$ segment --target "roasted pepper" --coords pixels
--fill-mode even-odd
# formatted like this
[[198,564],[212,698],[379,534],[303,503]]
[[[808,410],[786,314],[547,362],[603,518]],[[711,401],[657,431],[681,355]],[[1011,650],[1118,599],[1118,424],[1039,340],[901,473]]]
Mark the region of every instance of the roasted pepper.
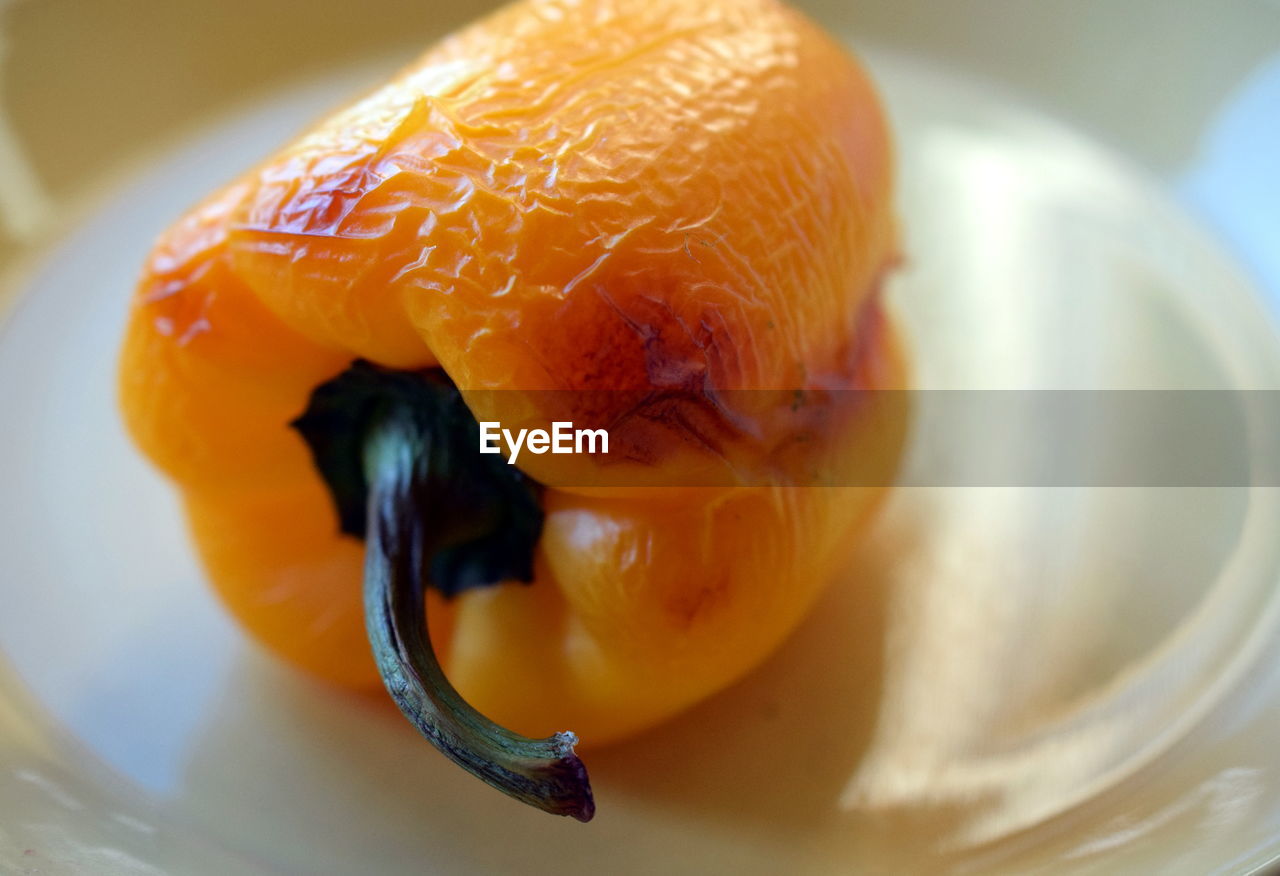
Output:
[[[662,720],[737,679],[776,648],[847,559],[849,546],[884,489],[881,483],[817,488],[758,476],[816,434],[829,459],[852,455],[892,470],[902,438],[901,420],[865,414],[797,421],[795,398],[812,408],[823,392],[901,387],[905,370],[877,292],[897,253],[887,128],[869,79],[843,49],[800,15],[771,0],[533,0],[508,7],[440,43],[383,87],[336,114],[181,218],[156,244],[137,288],[121,359],[123,415],[139,447],[179,485],[195,542],[214,585],[236,619],[272,651],[315,675],[352,688],[386,684],[405,713],[449,756],[517,798],[586,820],[595,805],[568,732],[530,740],[570,725],[590,744],[612,741]],[[482,456],[476,451],[477,419],[514,425],[565,420],[609,427],[610,454]]]

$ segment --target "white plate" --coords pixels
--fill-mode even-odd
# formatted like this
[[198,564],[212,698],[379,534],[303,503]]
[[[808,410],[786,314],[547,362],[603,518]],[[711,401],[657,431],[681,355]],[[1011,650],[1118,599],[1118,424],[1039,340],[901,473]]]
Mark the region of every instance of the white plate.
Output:
[[[201,580],[172,493],[126,443],[113,406],[113,365],[129,287],[153,234],[205,191],[252,161],[369,75],[360,70],[278,93],[153,162],[14,280],[23,294],[0,335],[0,867],[33,872],[515,872],[818,873],[952,866],[1023,871],[1037,866],[1106,872],[1176,863],[1189,872],[1245,870],[1280,854],[1280,675],[1276,641],[1280,496],[1274,488],[912,489],[899,491],[850,574],[776,657],[742,683],[658,730],[589,756],[600,812],[588,827],[526,810],[474,782],[442,760],[389,707],[317,686],[262,655],[231,626]],[[1280,350],[1254,290],[1201,230],[1144,175],[995,90],[939,74],[888,52],[872,55],[901,139],[904,219],[911,261],[891,293],[910,335],[922,384],[934,388],[1280,388]],[[916,461],[965,447],[927,430],[916,435]]]

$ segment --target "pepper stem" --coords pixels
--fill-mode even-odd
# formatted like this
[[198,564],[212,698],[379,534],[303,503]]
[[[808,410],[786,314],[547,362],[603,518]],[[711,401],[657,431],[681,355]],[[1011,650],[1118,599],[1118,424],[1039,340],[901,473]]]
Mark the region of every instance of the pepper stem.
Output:
[[415,427],[414,420],[391,410],[371,427],[364,446],[364,470],[369,488],[364,593],[367,633],[379,671],[393,700],[424,737],[454,762],[494,788],[541,810],[589,822],[595,810],[587,769],[573,751],[578,737],[568,731],[543,739],[532,739],[515,733],[488,719],[467,703],[445,677],[432,648],[427,628],[425,589],[432,558],[441,545],[432,518],[443,513],[437,508],[426,508],[433,475],[433,456],[444,449],[432,446],[432,434]]

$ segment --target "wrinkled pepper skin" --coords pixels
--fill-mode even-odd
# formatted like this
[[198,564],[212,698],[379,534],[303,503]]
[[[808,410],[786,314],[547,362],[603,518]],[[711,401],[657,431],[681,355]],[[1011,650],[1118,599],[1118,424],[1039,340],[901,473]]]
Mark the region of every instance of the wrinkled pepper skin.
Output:
[[[381,686],[365,638],[361,604],[362,544],[338,531],[333,504],[292,421],[306,407],[310,391],[360,357],[394,368],[442,367],[464,393],[486,389],[633,389],[693,379],[718,389],[902,386],[905,368],[875,290],[896,255],[889,133],[871,84],[845,51],[800,15],[770,0],[538,0],[507,7],[436,46],[380,89],[332,117],[182,217],[157,243],[137,289],[120,363],[121,408],[136,444],[179,485],[196,544],[214,585],[234,616],[267,648],[317,676],[357,689]],[[587,746],[634,734],[720,689],[760,662],[796,626],[823,587],[840,573],[883,488],[758,487],[630,490],[547,489],[533,582],[470,590],[450,601],[428,594],[431,641],[456,688],[482,713],[523,733],[542,734],[572,726]],[[587,482],[598,459],[523,455],[518,464],[537,479],[540,465],[579,466]],[[698,455],[674,439],[644,465],[678,467]],[[898,446],[898,434],[868,439]]]

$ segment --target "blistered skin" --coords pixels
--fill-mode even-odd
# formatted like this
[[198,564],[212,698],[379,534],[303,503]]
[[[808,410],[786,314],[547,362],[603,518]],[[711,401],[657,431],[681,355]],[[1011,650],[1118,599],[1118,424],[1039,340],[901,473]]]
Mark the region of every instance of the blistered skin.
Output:
[[[515,4],[444,41],[379,90],[335,115],[184,217],[156,245],[137,291],[122,358],[121,401],[131,432],[144,451],[181,486],[196,541],[219,593],[239,619],[273,650],[316,674],[356,687],[380,684],[364,640],[360,593],[361,544],[339,534],[335,513],[301,438],[287,424],[305,408],[310,391],[359,356],[398,369],[441,365],[484,419],[518,418],[491,389],[681,389],[704,395],[727,390],[899,386],[904,368],[873,299],[879,276],[895,258],[889,139],[879,104],[863,73],[844,51],[799,15],[770,0],[587,0]],[[430,605],[432,639],[460,693],[496,719],[533,735],[573,726],[587,744],[612,739],[658,721],[737,678],[778,644],[838,568],[880,489],[709,489],[621,497],[549,488],[533,586],[501,585]],[[521,455],[520,467],[545,481],[552,465],[577,467],[578,483],[589,482],[603,464],[598,458]],[[638,466],[702,465],[675,431]]]

